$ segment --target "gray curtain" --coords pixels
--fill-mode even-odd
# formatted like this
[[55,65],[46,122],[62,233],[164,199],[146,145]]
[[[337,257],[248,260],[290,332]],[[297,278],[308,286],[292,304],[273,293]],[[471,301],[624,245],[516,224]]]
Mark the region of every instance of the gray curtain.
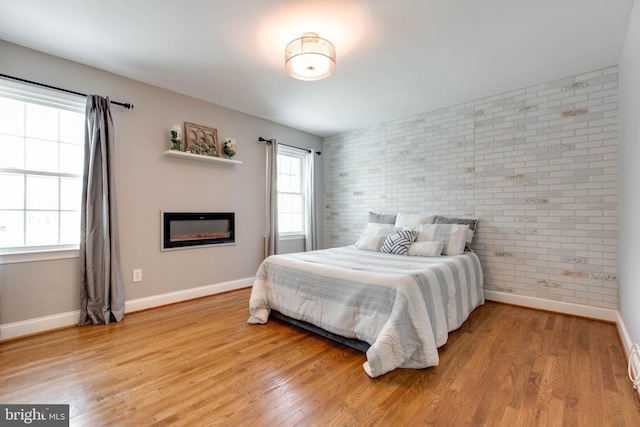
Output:
[[266,143],[266,188],[265,215],[266,221],[265,228],[266,232],[265,237],[265,257],[276,254],[278,250],[278,213],[277,201],[278,197],[277,188],[277,168],[278,144],[274,138]]
[[306,184],[305,193],[305,251],[310,251],[318,249],[317,238],[316,215],[315,168],[315,153],[311,150],[305,157],[305,169],[306,175],[305,184]]
[[120,321],[124,316],[124,289],[120,269],[115,181],[113,160],[114,154],[114,132],[109,99],[90,94],[87,98],[86,113],[85,144],[85,160],[84,165],[81,216],[80,264],[81,308],[79,325],[109,323],[113,320]]

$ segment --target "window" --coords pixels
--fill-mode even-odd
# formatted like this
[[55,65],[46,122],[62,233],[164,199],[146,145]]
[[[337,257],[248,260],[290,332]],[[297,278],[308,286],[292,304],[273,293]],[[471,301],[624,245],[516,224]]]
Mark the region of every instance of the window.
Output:
[[305,151],[281,145],[278,146],[278,179],[277,183],[278,191],[278,230],[280,235],[302,235],[305,233],[304,228],[305,220],[304,205],[304,163]]
[[80,216],[84,146],[84,104],[81,98],[73,97],[46,90],[35,89],[29,86],[0,81],[0,254],[19,252],[49,251],[55,249],[78,249],[80,234]]

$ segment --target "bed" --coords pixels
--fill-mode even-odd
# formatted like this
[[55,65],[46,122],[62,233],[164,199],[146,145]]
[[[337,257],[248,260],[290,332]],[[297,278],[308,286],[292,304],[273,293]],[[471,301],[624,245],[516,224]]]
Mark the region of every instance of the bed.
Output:
[[264,260],[257,271],[251,292],[249,323],[262,324],[267,322],[272,310],[292,319],[312,325],[337,336],[361,341],[368,344],[364,369],[370,377],[377,377],[398,368],[424,368],[437,365],[439,360],[437,348],[446,344],[448,333],[460,327],[474,309],[484,303],[482,287],[483,276],[478,256],[472,252],[465,252],[459,255],[432,257],[398,255],[357,249],[355,245],[309,252],[271,256]]

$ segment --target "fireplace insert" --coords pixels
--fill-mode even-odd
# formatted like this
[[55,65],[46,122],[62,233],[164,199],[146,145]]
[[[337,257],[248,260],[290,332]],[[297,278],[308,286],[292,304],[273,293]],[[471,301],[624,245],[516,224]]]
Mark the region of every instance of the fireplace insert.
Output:
[[161,242],[161,250],[175,249],[192,247],[218,245],[226,245],[235,244],[235,214],[226,212],[224,213],[212,212],[161,212],[162,220],[161,229],[162,233]]

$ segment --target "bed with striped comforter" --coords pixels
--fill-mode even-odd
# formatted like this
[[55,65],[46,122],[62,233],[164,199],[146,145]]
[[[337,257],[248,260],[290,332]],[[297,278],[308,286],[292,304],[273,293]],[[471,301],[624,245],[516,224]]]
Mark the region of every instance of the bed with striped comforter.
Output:
[[362,367],[369,376],[377,377],[397,368],[424,368],[438,364],[438,348],[446,343],[449,332],[459,328],[473,310],[484,302],[482,287],[483,276],[479,260],[475,253],[467,252],[457,256],[429,257],[404,256],[359,250],[352,246],[309,252],[271,256],[264,260],[256,273],[251,293],[249,323],[266,323],[272,309],[292,318],[308,322],[334,334],[367,342],[370,346],[366,354],[367,360]]

